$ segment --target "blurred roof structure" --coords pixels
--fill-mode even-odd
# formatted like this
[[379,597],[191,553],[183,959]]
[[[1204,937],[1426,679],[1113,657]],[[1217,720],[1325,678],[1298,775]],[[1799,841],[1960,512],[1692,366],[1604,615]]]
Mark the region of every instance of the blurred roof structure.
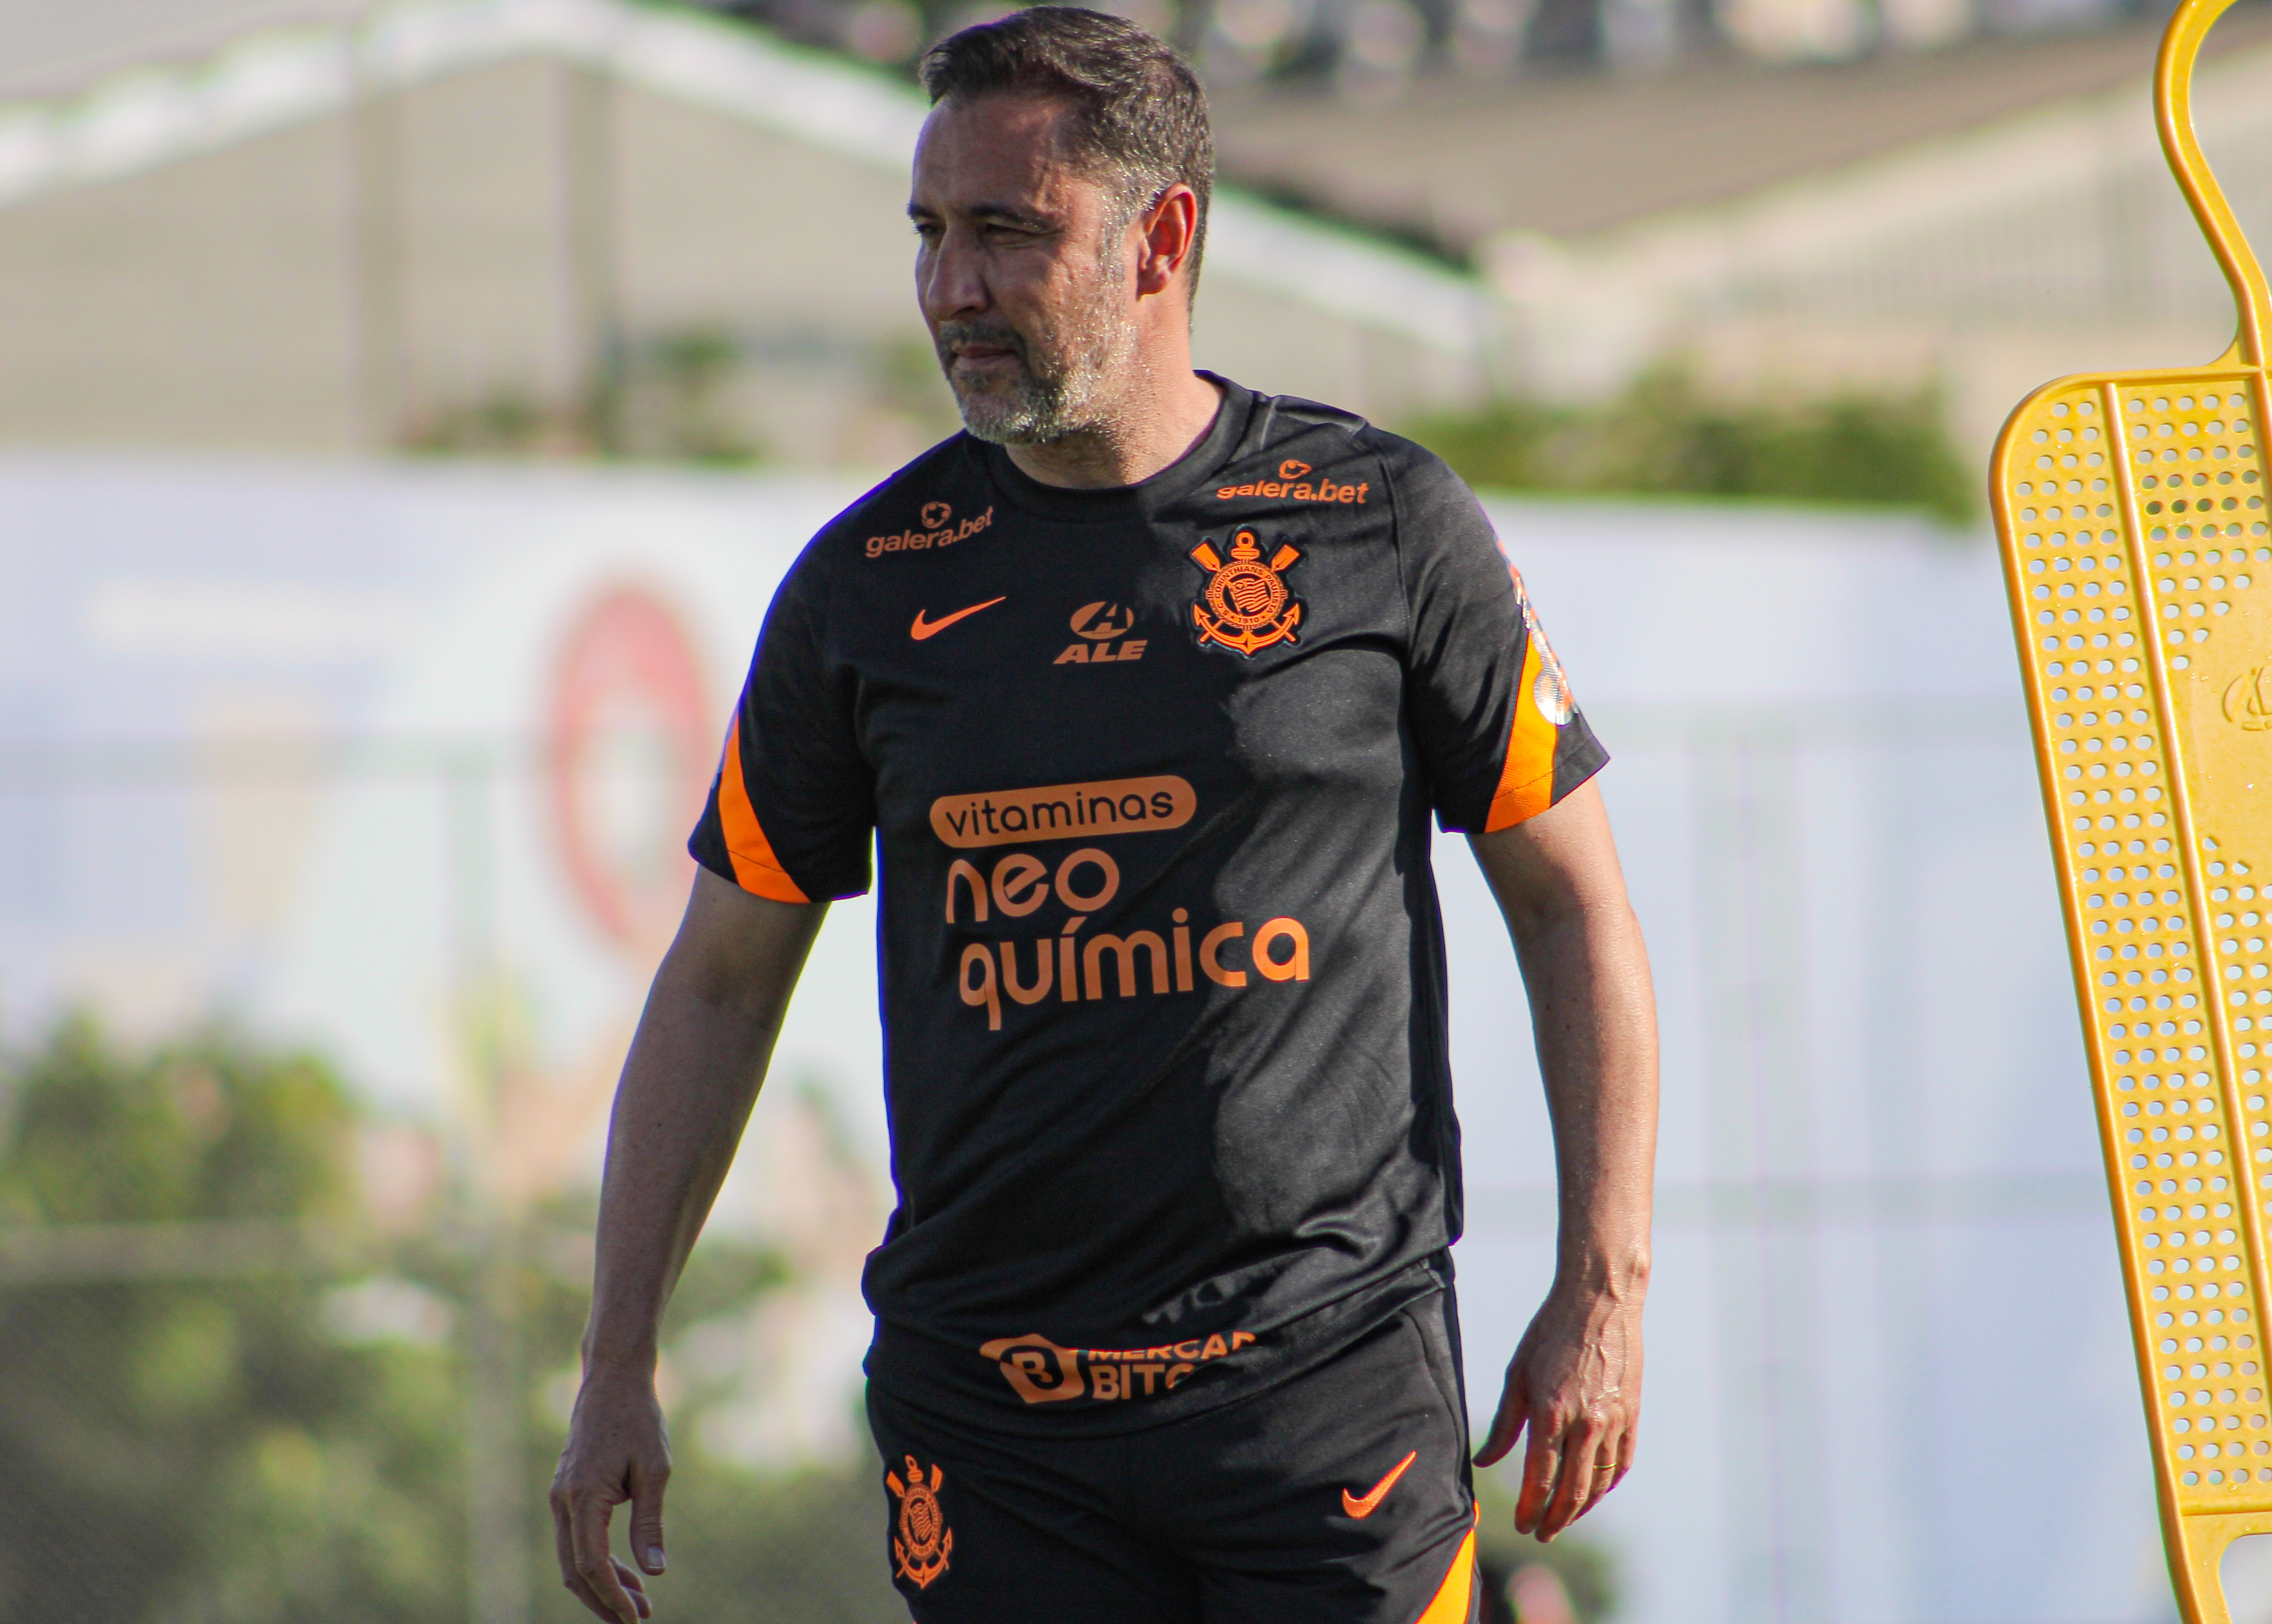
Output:
[[[2235,303],[2159,149],[2149,90],[2154,39],[2133,31],[2126,73],[2096,90],[2041,100],[2004,116],[1886,143],[1859,154],[1618,215],[1598,209],[1594,229],[1498,231],[1477,243],[1477,256],[1503,301],[1520,375],[1536,392],[1569,396],[1609,389],[1667,357],[1683,357],[1709,378],[1753,390],[1939,385],[1949,398],[1964,438],[1983,450],[2012,404],[2034,385],[2069,371],[2208,363],[2234,333]],[[2243,228],[2261,247],[2272,240],[2272,20],[2258,10],[2198,72],[2194,114],[2203,145]],[[1851,120],[1820,104],[1820,142],[1805,143],[1795,121],[1783,132],[1794,148],[1850,153],[1872,121],[1866,96]],[[1622,183],[1604,167],[1600,184],[1629,198],[1679,193],[1631,155]]]
[[[380,447],[489,403],[567,401],[623,357],[691,335],[725,335],[750,363],[727,390],[765,420],[754,439],[794,460],[836,460],[883,395],[936,391],[906,294],[901,188],[922,100],[902,77],[684,7],[597,0],[107,0],[99,19],[44,0],[1,1],[0,146],[0,442]],[[2097,31],[2000,37],[1774,68],[1720,45],[1671,56],[1652,73],[1442,72],[1394,94],[1327,94],[1328,78],[1216,88],[1224,176],[1304,207],[1272,208],[1234,185],[1220,196],[1197,326],[1204,363],[1384,416],[1459,404],[1493,386],[1564,399],[1609,390],[1670,355],[1737,389],[1943,386],[1966,438],[1984,445],[2012,399],[2059,371],[2212,355],[2230,331],[2229,300],[2158,158],[2146,93],[2155,31],[2137,18]],[[2213,34],[2201,78],[2200,120],[2243,222],[2272,244],[2272,0],[2243,0]],[[719,201],[744,198],[825,223],[825,242],[766,229],[762,210]],[[1476,276],[1321,219],[1390,231],[1479,266]]]
[[[2153,61],[2159,27],[2134,20],[2092,33],[1982,39],[1935,52],[1887,52],[1851,63],[1775,66],[1723,51],[1685,58],[1656,73],[1563,75],[1498,81],[1432,80],[1408,98],[1366,106],[1310,89],[1261,86],[1220,91],[1214,97],[1221,161],[1226,175],[1346,219],[1415,236],[1464,256],[1497,231],[1583,236],[1666,211],[1695,209],[1801,176],[1819,176],[1925,140],[1947,138],[2059,102],[2141,83]],[[2208,61],[2272,40],[2272,4],[2242,4],[2211,35]]]
[[[1213,94],[1224,177],[1315,211],[1463,256],[1498,230],[1581,236],[1666,209],[1692,207],[2124,84],[2150,61],[2158,25],[2132,14],[2087,28],[1983,36],[1931,50],[1881,49],[1852,61],[1773,63],[1721,41],[1672,55],[1654,71],[1437,71],[1376,94],[1352,96],[1330,75],[1216,84]],[[0,102],[71,97],[115,72],[197,64],[252,36],[281,29],[348,28],[397,11],[383,0],[109,0],[81,6],[41,0],[0,0]],[[2272,38],[2272,4],[2245,0],[2212,35],[2210,57]],[[844,11],[854,34],[860,7],[831,0],[797,0],[798,14]],[[1171,19],[1164,0],[1095,0],[1112,10],[1150,9]],[[761,11],[757,0],[690,0],[719,10]]]
[[[19,443],[204,445],[281,450],[375,448],[430,435],[440,417],[510,402],[515,411],[569,411],[618,383],[623,357],[693,334],[765,363],[741,393],[768,417],[763,439],[796,460],[890,455],[841,451],[860,401],[815,409],[824,395],[940,388],[890,357],[924,345],[908,288],[907,168],[925,104],[911,85],[697,11],[607,0],[402,0],[348,18],[314,0],[292,20],[231,39],[201,56],[116,72],[65,94],[0,105],[0,438]],[[1491,318],[1476,280],[1362,234],[1229,193],[1217,198],[1198,329],[1202,363],[1379,413],[1471,400],[1484,385]],[[19,34],[62,65],[88,40],[19,10],[0,12],[0,59]],[[188,40],[226,6],[144,0],[152,39]],[[283,19],[288,0],[253,0],[243,14]]]
[[100,0],[100,4],[61,4],[56,0],[0,0],[0,101],[71,94],[104,76],[124,70],[200,59],[250,33],[282,26],[347,23],[371,8],[370,0]]

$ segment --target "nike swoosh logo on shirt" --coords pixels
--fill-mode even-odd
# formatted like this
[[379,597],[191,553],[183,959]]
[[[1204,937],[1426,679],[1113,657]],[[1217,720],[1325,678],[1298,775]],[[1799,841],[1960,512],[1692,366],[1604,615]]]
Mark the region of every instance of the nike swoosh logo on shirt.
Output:
[[924,640],[959,621],[1005,601],[1005,595],[953,612],[935,621],[926,621],[923,611],[919,610],[908,633],[914,640]]
[[1409,1454],[1392,1469],[1362,1498],[1353,1496],[1345,1487],[1342,1497],[1346,1514],[1353,1519],[1363,1520],[1373,1512],[1416,1458],[1416,1450]]

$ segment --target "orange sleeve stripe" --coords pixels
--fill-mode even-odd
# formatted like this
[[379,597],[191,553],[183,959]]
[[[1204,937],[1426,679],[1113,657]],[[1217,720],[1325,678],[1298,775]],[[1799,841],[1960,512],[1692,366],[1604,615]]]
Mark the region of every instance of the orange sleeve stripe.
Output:
[[1465,1624],[1471,1615],[1474,1596],[1475,1528],[1471,1526],[1459,1548],[1441,1587],[1415,1624]]
[[1513,717],[1502,774],[1485,822],[1484,833],[1492,833],[1513,826],[1548,809],[1552,803],[1558,729],[1531,699],[1542,662],[1536,637],[1528,640],[1513,701]]
[[746,787],[739,746],[739,715],[730,730],[722,761],[718,797],[722,832],[736,881],[746,891],[775,902],[803,904],[811,900],[782,869],[759,820]]

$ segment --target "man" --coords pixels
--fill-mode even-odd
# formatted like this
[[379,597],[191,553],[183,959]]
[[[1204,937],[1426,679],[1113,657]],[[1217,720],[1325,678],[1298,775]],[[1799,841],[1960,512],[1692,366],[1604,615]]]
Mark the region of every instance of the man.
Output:
[[1448,1624],[1475,1613],[1474,1506],[1448,1247],[1459,1231],[1459,1171],[1428,818],[1469,834],[1519,948],[1555,1125],[1563,1213],[1556,1280],[1510,1366],[1483,1463],[1529,1432],[1517,1525],[1551,1538],[1616,1485],[1634,1448],[1655,1113],[1655,1033],[1646,961],[1592,775],[1604,760],[1473,497],[1431,456],[1344,413],[1193,372],[1188,339],[1213,168],[1202,93],[1173,53],[1129,23],[1076,9],[1036,9],[957,34],[930,53],[911,204],[920,303],[967,425],[824,528],[777,592],[692,849],[703,867],[628,1058],[611,1128],[584,1381],[553,1495],[564,1580],[595,1613],[629,1624],[649,1612],[639,1574],[607,1555],[610,1509],[627,1500],[638,1568],[661,1573],[667,1441],[653,1386],[658,1318],[734,1152],[793,984],[828,899],[863,893],[881,850],[880,954],[897,1209],[864,1276],[878,1325],[868,1361],[870,1420],[887,1469],[886,1560],[924,1624]]

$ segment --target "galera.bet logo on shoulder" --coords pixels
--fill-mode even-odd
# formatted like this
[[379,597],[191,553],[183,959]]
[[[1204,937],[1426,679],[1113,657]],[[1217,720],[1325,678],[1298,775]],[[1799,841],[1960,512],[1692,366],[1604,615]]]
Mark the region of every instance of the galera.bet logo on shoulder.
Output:
[[929,550],[952,545],[990,528],[994,511],[992,506],[954,524],[952,505],[939,499],[925,502],[919,511],[919,526],[890,535],[872,535],[865,539],[865,554],[872,559],[887,553]]
[[1220,500],[1257,497],[1285,500],[1365,505],[1370,486],[1369,481],[1350,484],[1340,483],[1329,478],[1312,478],[1312,465],[1289,457],[1279,464],[1274,480],[1267,477],[1217,488],[1214,495]]

